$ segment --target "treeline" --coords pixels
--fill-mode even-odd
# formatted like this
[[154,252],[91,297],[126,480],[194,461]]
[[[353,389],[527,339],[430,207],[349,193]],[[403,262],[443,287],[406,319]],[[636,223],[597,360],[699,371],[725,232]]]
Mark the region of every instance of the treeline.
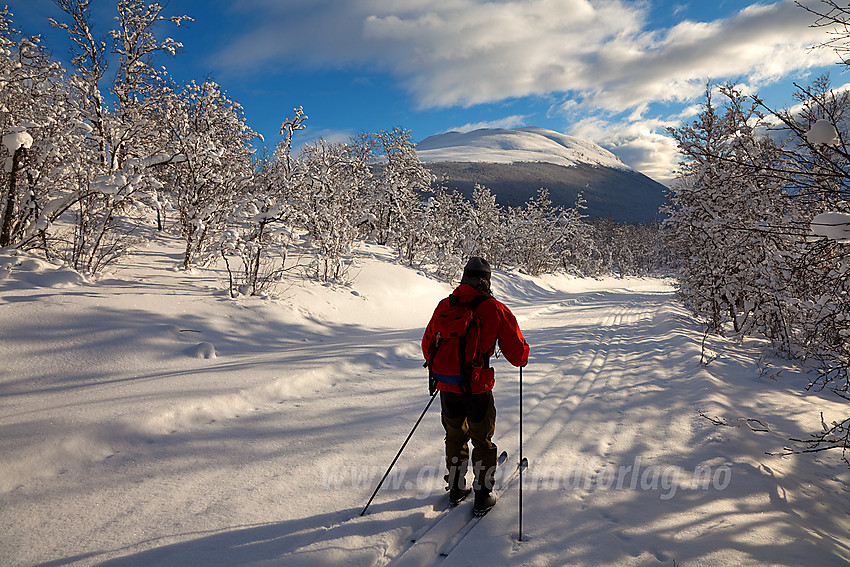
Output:
[[102,31],[92,29],[88,0],[59,0],[65,19],[51,24],[67,32],[74,54],[70,71],[52,58],[39,37],[27,36],[14,29],[8,9],[0,13],[0,125],[6,169],[0,197],[0,246],[39,250],[49,259],[63,262],[80,272],[95,275],[126,255],[156,229],[176,232],[184,239],[183,268],[223,259],[230,275],[230,293],[256,294],[272,288],[285,272],[297,269],[323,281],[344,279],[352,261],[352,246],[365,239],[395,248],[400,261],[447,279],[455,278],[467,255],[484,254],[497,266],[518,268],[533,274],[562,269],[581,274],[647,274],[664,264],[655,227],[635,227],[603,221],[590,223],[582,216],[583,200],[571,208],[553,206],[545,190],[519,208],[501,208],[490,191],[479,186],[472,201],[435,186],[433,178],[417,158],[409,132],[401,128],[358,136],[347,143],[313,142],[293,156],[292,141],[307,119],[300,107],[281,124],[282,139],[270,156],[258,157],[254,147],[259,136],[247,125],[241,106],[213,81],[177,86],[159,59],[176,53],[182,45],[172,39],[158,41],[154,30],[161,26],[179,26],[188,16],[166,16],[161,5],[140,0],[121,0],[116,7],[116,25],[101,42]]
[[[842,398],[850,400],[850,178],[850,150],[847,127],[850,116],[850,96],[846,90],[831,90],[828,78],[822,76],[809,87],[798,87],[795,97],[798,104],[792,109],[773,110],[757,97],[746,96],[733,85],[707,89],[700,114],[691,125],[670,130],[686,160],[679,180],[672,188],[664,234],[678,264],[679,296],[711,333],[766,337],[777,351],[789,357],[807,360],[820,370],[811,388],[831,387]],[[839,448],[847,454],[849,419],[825,425],[801,451]]]

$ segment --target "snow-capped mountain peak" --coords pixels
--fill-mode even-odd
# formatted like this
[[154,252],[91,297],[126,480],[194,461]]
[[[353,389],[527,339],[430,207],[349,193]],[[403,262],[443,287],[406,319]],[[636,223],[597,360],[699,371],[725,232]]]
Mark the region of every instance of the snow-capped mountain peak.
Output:
[[420,159],[424,162],[474,162],[497,163],[542,162],[565,166],[585,164],[623,169],[631,169],[609,151],[592,142],[539,127],[525,127],[514,129],[481,129],[468,132],[450,132],[429,137],[417,144],[416,149]]

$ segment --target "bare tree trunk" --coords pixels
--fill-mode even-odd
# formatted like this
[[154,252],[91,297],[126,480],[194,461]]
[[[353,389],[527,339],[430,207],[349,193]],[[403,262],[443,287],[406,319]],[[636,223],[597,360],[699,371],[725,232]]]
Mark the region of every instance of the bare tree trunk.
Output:
[[8,195],[6,204],[5,211],[0,229],[0,247],[8,246],[12,244],[12,230],[17,200],[17,174],[23,167],[27,154],[27,150],[23,145],[14,152],[13,159],[12,170],[9,175]]
[[188,270],[192,258],[193,236],[192,234],[187,235],[187,240],[185,252],[183,262],[183,266],[184,270]]
[[257,250],[254,258],[250,276],[250,282],[252,291],[252,295],[256,295],[257,291],[257,285],[261,263],[262,247],[262,241],[266,224],[266,221],[262,221],[259,226],[257,240]]

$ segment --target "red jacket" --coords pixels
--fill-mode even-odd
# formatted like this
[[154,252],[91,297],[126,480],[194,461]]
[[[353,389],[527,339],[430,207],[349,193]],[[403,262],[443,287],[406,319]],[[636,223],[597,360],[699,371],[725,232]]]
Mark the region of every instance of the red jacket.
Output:
[[[478,351],[482,362],[474,370],[470,380],[473,394],[485,393],[494,387],[494,372],[487,362],[494,353],[497,341],[502,352],[507,360],[515,366],[523,366],[527,364],[530,349],[522,334],[515,317],[505,305],[497,300],[490,298],[480,303],[474,310],[474,315],[481,321],[481,327]],[[444,348],[437,350],[431,365],[431,369],[438,379],[437,390],[460,393],[459,377],[460,373],[457,353]],[[437,332],[435,328],[435,320],[450,308],[450,298],[446,298],[438,304],[422,338],[422,352],[427,362],[430,357],[431,351],[437,341]],[[451,294],[462,303],[469,303],[477,297],[485,294],[466,284],[462,284]]]

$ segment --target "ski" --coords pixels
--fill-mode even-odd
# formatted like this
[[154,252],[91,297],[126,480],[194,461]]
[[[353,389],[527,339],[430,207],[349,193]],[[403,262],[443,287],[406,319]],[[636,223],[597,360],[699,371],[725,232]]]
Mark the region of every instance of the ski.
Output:
[[[472,516],[466,524],[440,551],[440,556],[445,557],[449,555],[471,531],[475,526],[486,514]],[[528,459],[524,457],[521,461],[510,475],[501,485],[497,492],[497,501],[508,488],[515,478],[523,471],[528,468]]]
[[[411,543],[414,543],[423,537],[435,527],[449,513],[460,505],[463,499],[456,504],[451,504],[444,509],[433,519],[425,526],[416,532],[411,537]],[[497,466],[502,466],[508,457],[508,453],[504,450],[499,456],[497,460]]]

